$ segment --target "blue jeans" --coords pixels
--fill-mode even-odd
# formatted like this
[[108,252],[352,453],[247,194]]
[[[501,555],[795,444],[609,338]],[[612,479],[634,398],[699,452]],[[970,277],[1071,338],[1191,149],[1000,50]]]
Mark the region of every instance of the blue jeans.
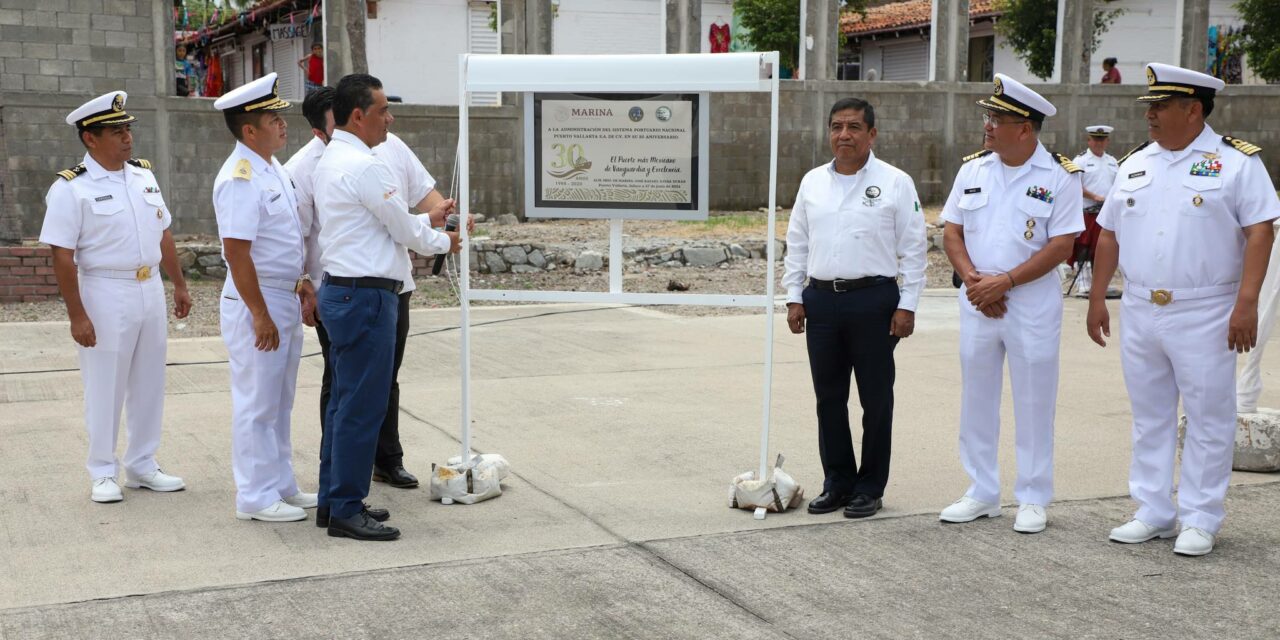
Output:
[[324,421],[319,484],[319,505],[329,507],[331,518],[346,518],[360,513],[369,490],[378,435],[387,410],[387,400],[391,385],[395,351],[398,299],[392,291],[370,288],[342,287],[326,282],[319,291],[318,312],[329,334],[333,379],[331,395]]

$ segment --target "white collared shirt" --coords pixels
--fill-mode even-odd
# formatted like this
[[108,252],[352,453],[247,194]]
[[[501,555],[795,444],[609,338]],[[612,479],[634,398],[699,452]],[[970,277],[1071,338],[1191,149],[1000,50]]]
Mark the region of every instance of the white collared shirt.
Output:
[[357,136],[336,129],[315,170],[315,204],[321,228],[318,240],[323,270],[331,275],[347,277],[379,277],[404,281],[411,268],[405,246],[423,254],[446,253],[451,246],[449,236],[432,229],[428,214],[409,214],[403,191],[392,172]]
[[788,224],[785,272],[782,282],[787,291],[787,303],[801,303],[806,276],[823,280],[852,279],[875,276],[901,277],[899,308],[914,312],[925,281],[927,244],[923,215],[912,179],[902,171],[878,159],[871,152],[865,165],[853,177],[852,186],[848,177],[836,173],[833,162],[810,170],[802,180]]
[[[273,156],[269,162],[240,142],[236,142],[235,148],[221,167],[213,185],[213,201],[220,238],[251,241],[250,255],[259,278],[296,281],[303,272],[303,239],[293,187],[288,174]],[[251,174],[246,179],[238,169],[247,160]],[[229,290],[234,291],[234,282],[229,273],[227,280]]]
[[[1012,179],[1006,179],[1006,168],[997,153],[989,153],[962,165],[940,217],[948,223],[962,225],[966,250],[976,269],[982,274],[1006,273],[1025,262],[1044,247],[1052,237],[1077,234],[1084,229],[1082,188],[1079,174],[1070,173],[1039,143],[1029,159],[1010,173]],[[1051,270],[1041,278],[1057,278],[1057,271]]]
[[[1104,152],[1102,156],[1094,155],[1091,150],[1086,150],[1073,159],[1074,164],[1083,169],[1082,182],[1083,188],[1094,194],[1105,197],[1114,183],[1118,172],[1118,161],[1112,156]],[[1094,201],[1090,200],[1083,203],[1087,205],[1098,204]]]
[[1099,225],[1114,232],[1120,247],[1119,266],[1126,280],[1142,287],[1177,289],[1216,286],[1240,282],[1245,242],[1243,227],[1280,218],[1280,199],[1259,155],[1248,156],[1228,144],[1206,124],[1200,135],[1181,151],[1168,151],[1153,142],[1127,158],[1099,216]]
[[122,172],[108,172],[87,153],[83,161],[86,171],[71,180],[59,179],[50,187],[46,197],[47,209],[39,240],[44,244],[75,250],[75,260],[80,269],[133,270],[143,266],[156,266],[161,260],[160,241],[171,223],[171,215],[162,197],[157,181],[150,170],[126,163]]
[[[299,218],[306,238],[306,270],[318,286],[323,273],[320,263],[320,253],[318,241],[320,227],[314,204],[314,170],[325,150],[325,143],[314,136],[311,141],[292,156],[284,166],[293,179],[298,197]],[[374,155],[384,162],[392,172],[410,207],[416,206],[435,187],[435,180],[405,143],[395,134],[389,133],[387,141],[373,148]],[[410,260],[409,271],[404,275],[404,294],[417,288],[413,277],[413,268]]]

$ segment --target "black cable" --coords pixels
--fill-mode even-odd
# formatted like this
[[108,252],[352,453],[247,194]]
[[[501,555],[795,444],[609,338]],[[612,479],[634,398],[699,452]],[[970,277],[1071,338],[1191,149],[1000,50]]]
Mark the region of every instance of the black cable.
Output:
[[[532,315],[507,318],[471,324],[472,327],[485,326],[520,320],[524,320],[557,315],[615,309],[619,307],[597,307],[597,308],[550,311]],[[0,372],[0,376],[8,376],[74,372],[79,372],[80,368],[65,368],[61,369],[31,370],[21,371]],[[227,364],[230,360],[221,360],[166,363],[165,367],[191,366],[221,364]],[[460,330],[460,325],[412,333],[407,338]],[[313,357],[322,354],[318,351],[301,355],[301,358]]]

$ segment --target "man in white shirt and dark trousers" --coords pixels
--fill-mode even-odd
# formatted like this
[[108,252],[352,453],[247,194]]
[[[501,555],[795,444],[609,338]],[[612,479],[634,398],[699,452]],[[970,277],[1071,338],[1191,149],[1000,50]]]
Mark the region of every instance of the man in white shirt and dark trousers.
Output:
[[[1132,455],[1129,488],[1138,508],[1132,520],[1110,531],[1110,540],[1129,544],[1176,536],[1173,553],[1197,557],[1211,552],[1223,523],[1236,434],[1236,356],[1257,346],[1258,302],[1274,239],[1273,220],[1280,216],[1280,201],[1255,144],[1219,135],[1205,122],[1225,82],[1203,73],[1153,62],[1147,66],[1148,93],[1136,99],[1145,104],[1150,140],[1121,158],[1119,176],[1102,209],[1095,269],[1099,282],[1109,281],[1118,264],[1124,275],[1125,289],[1121,304],[1121,361],[1132,410]],[[1103,293],[1096,286],[1090,298],[1087,327],[1090,337],[1101,346],[1110,335],[1110,320]],[[1174,472],[1178,444],[1179,398],[1187,419],[1175,502]]]
[[[858,98],[837,100],[829,114],[829,139],[834,161],[811,170],[802,180],[789,221],[783,285],[787,288],[788,325],[793,334],[805,333],[817,406],[819,446],[825,476],[822,495],[810,502],[809,513],[828,513],[843,507],[846,518],[869,517],[879,511],[889,475],[895,369],[893,354],[897,341],[913,334],[915,309],[925,281],[927,243],[923,216],[912,179],[902,171],[876,158],[871,150],[877,133],[873,106]],[[857,464],[852,443],[848,411],[851,372],[856,381],[862,410],[862,465]]]
[[1004,362],[1007,358],[1013,396],[1017,474],[1013,493],[1020,505],[1013,529],[1021,533],[1038,533],[1047,527],[1047,507],[1053,496],[1053,444],[1063,306],[1061,285],[1055,268],[1069,256],[1076,234],[1083,230],[1081,171],[1067,157],[1047,151],[1037,138],[1045,118],[1056,114],[1056,108],[1039,94],[1003,74],[995,74],[993,95],[976,103],[984,109],[984,149],[965,158],[943,210],[945,252],[964,284],[959,298],[962,389],[959,442],[960,458],[972,482],[965,495],[940,513],[941,521],[957,523],[1002,515],[998,451]]
[[[71,333],[77,348],[84,390],[84,409],[88,440],[87,468],[92,480],[90,500],[100,503],[120,502],[124,497],[116,478],[122,466],[127,473],[126,487],[165,492],[180,491],[187,486],[181,478],[163,473],[154,458],[160,442],[163,415],[167,327],[164,288],[157,269],[162,266],[174,285],[174,313],[179,319],[187,316],[191,302],[169,227],[172,219],[148,160],[131,159],[134,117],[125,111],[126,92],[116,90],[84,103],[65,118],[86,150],[83,162],[59,173],[46,198],[47,209],[39,240],[52,248],[55,276],[71,322]],[[122,407],[127,407],[128,448],[122,462],[115,455]]]
[[[314,137],[284,164],[292,177],[298,197],[299,214],[305,237],[307,272],[316,283],[322,280],[318,242],[320,223],[314,206],[315,168],[332,136],[334,128],[332,109],[335,92],[332,87],[321,87],[307,96],[303,103],[303,113],[311,126]],[[387,412],[380,429],[374,463],[373,479],[398,488],[417,488],[418,480],[403,467],[403,452],[398,430],[399,385],[397,379],[410,326],[410,296],[415,287],[411,263],[404,277],[404,288],[399,296],[395,356]],[[416,202],[415,211],[432,214],[432,224],[437,227],[444,226],[448,212],[452,210],[453,200],[446,200],[434,187],[435,181],[405,143],[393,133],[388,133],[387,141],[373,148],[373,154],[391,170],[407,202]],[[331,394],[332,378],[329,337],[322,321],[313,317],[324,360],[320,397],[320,415],[323,422]],[[317,511],[316,526],[327,527],[329,510],[322,508]],[[386,509],[372,509],[370,515],[381,522],[390,516]]]
[[318,242],[325,273],[317,310],[329,334],[334,387],[322,426],[326,433],[321,454],[319,503],[329,509],[328,535],[363,540],[395,540],[400,532],[370,516],[363,502],[368,494],[378,436],[385,415],[394,365],[400,293],[409,270],[406,246],[424,255],[457,251],[460,247],[458,233],[434,231],[429,214],[412,215],[392,171],[371,150],[387,139],[389,124],[394,121],[380,80],[363,73],[344,76],[335,89],[333,112],[336,129],[315,170],[315,205],[320,224]]
[[309,312],[315,303],[313,287],[303,270],[303,241],[291,179],[273,155],[287,144],[287,126],[280,112],[292,106],[276,93],[276,73],[270,73],[219,98],[215,103],[237,143],[214,180],[213,202],[228,271],[220,306],[222,335],[230,357],[232,404],[232,460],[236,489],[236,518],[273,522],[305,520],[305,509],[316,507],[317,495],[300,491],[293,471],[290,423],[303,337],[301,317],[304,309]]

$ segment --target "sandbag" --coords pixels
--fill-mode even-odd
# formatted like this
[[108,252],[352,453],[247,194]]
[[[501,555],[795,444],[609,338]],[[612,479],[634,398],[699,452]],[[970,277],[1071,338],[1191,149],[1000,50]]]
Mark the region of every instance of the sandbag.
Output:
[[785,458],[780,454],[767,480],[757,479],[757,471],[749,471],[734,477],[729,488],[729,507],[748,510],[763,508],[770,512],[782,512],[802,504],[804,496],[803,488],[788,474],[781,469]]
[[471,504],[484,501],[501,495],[501,482],[510,472],[510,464],[499,454],[484,454],[473,457],[468,464],[461,464],[461,457],[452,457],[446,465],[433,465],[429,486],[430,499],[440,501],[444,504],[460,503]]

